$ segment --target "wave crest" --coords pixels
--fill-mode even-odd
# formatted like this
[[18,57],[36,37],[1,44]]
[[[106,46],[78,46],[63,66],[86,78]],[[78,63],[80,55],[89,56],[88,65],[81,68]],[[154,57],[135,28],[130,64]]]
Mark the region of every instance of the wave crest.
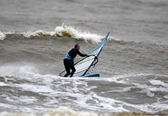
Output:
[[62,25],[63,26],[59,26],[55,28],[56,35],[61,36],[66,36],[77,39],[78,40],[85,40],[86,42],[90,41],[94,43],[102,42],[101,41],[101,39],[104,37],[96,34],[91,34],[90,32],[86,32],[85,30],[85,32],[81,32],[80,30],[75,29],[75,28],[70,26]]
[[[66,37],[71,38],[69,39],[81,40],[86,42],[97,43],[101,42],[105,36],[107,34],[102,35],[98,35],[98,34],[91,33],[87,31],[82,32],[82,31],[71,26],[67,26],[63,24],[61,25],[63,26],[58,26],[53,30],[55,31],[50,31],[38,30],[33,32],[31,31],[23,32],[19,33],[11,32],[0,32],[0,40],[8,39],[12,37],[12,38],[16,39],[15,38],[19,39],[20,38],[32,38],[37,37],[40,38],[38,37],[46,38],[44,37],[48,38],[48,36],[53,37],[62,37],[59,39],[64,39]],[[122,43],[122,44],[125,43],[124,41],[117,39],[112,38],[114,37],[109,37],[109,41],[113,42]]]
[[6,37],[6,35],[0,31],[0,40],[4,40]]
[[89,32],[85,31],[86,32],[81,32],[80,30],[73,28],[75,27],[63,25],[61,26],[57,26],[54,31],[47,31],[39,30],[32,32],[33,31],[21,32],[22,33],[4,32],[5,33],[0,32],[0,40],[8,39],[8,37],[11,37],[11,34],[14,38],[16,35],[17,39],[19,34],[20,36],[28,38],[37,37],[42,37],[46,36],[57,37],[67,37],[78,40],[83,40],[87,42],[97,43],[101,42],[101,41],[104,37],[106,35],[102,36],[97,34],[93,34]]

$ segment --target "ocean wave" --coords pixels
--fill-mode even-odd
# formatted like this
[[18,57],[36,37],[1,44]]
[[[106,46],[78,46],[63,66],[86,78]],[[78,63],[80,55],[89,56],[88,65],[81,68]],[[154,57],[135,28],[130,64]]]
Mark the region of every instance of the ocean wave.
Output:
[[[137,111],[133,112],[115,112],[111,111],[111,113],[107,112],[109,113],[100,113],[96,112],[82,111],[76,111],[72,109],[62,106],[60,107],[58,107],[58,108],[44,114],[40,114],[43,116],[166,116],[168,114],[168,110],[166,110],[159,112],[152,113],[146,112],[135,112]],[[20,113],[14,112],[16,113],[4,112],[0,112],[0,116],[39,116],[33,113]]]
[[[87,31],[82,32],[81,30],[77,29],[76,28],[71,26],[67,26],[63,24],[61,25],[63,26],[58,26],[53,30],[55,31],[43,31],[45,30],[30,31],[17,33],[15,32],[0,32],[0,40],[11,39],[52,39],[67,40],[71,41],[72,40],[78,40],[85,41],[87,43],[97,43],[101,42],[104,38],[106,34],[102,35],[91,33]],[[139,44],[145,44],[142,42],[138,42],[138,43],[134,41],[128,41],[116,38],[111,35],[110,34],[108,41],[109,42],[118,44],[122,45]]]
[[[98,34],[91,33],[87,31],[82,32],[81,30],[77,29],[76,28],[71,26],[67,26],[63,24],[61,25],[63,26],[58,26],[53,30],[55,31],[46,31],[42,30],[32,31],[22,32],[18,33],[14,32],[0,32],[0,40],[9,39],[16,39],[31,38],[35,39],[38,38],[42,38],[46,39],[51,38],[56,39],[58,38],[63,40],[68,38],[69,39],[70,37],[70,40],[81,40],[87,42],[93,43],[97,43],[101,42],[104,38],[106,34],[102,35],[98,35]],[[110,42],[118,43],[120,44],[124,44],[131,43],[126,41],[114,38],[115,37],[110,36],[108,40]]]
[[[66,28],[60,27],[56,27],[55,31],[47,32],[48,31],[38,30],[34,32],[31,31],[19,33],[9,32],[1,32],[0,35],[0,40],[11,39],[52,39],[67,40],[71,41],[72,40],[78,40],[85,41],[87,43],[93,43],[95,44],[101,42],[104,38],[106,34],[101,36],[102,35],[92,34],[88,32],[81,32],[76,30],[71,27]],[[122,45],[128,44],[132,44],[136,42],[130,41],[126,41],[114,38],[115,37],[110,36],[108,40],[108,42],[114,43]]]
[[25,38],[41,37],[45,37],[47,38],[48,36],[55,37],[67,37],[72,38],[78,40],[83,40],[87,42],[99,43],[103,39],[105,35],[102,36],[97,34],[93,34],[89,32],[85,31],[86,32],[82,32],[78,29],[73,28],[75,27],[63,25],[61,26],[57,26],[54,31],[48,31],[50,32],[42,30],[33,31],[35,32],[30,31],[18,33],[12,32],[0,32],[0,40],[8,39],[8,38],[12,36],[14,38],[20,39],[18,38],[21,37],[19,38],[27,37]]
[[[46,108],[53,109],[49,106],[58,106],[63,105],[68,106],[79,111],[79,112],[73,111],[78,114],[83,108],[88,114],[90,110],[96,114],[100,112],[121,112],[121,113],[137,111],[148,112],[153,113],[162,111],[168,109],[168,108],[165,102],[161,102],[161,100],[167,99],[167,93],[166,95],[167,85],[161,80],[155,80],[155,76],[152,76],[150,80],[144,80],[148,75],[143,77],[145,74],[141,74],[126,76],[114,76],[111,78],[88,78],[90,79],[82,78],[64,78],[53,75],[49,75],[37,74],[37,72],[32,72],[32,68],[22,67],[24,68],[19,69],[21,73],[25,73],[25,76],[19,76],[15,77],[11,76],[5,77],[0,77],[1,82],[0,85],[2,89],[2,92],[7,92],[12,88],[13,95],[11,98],[10,94],[3,94],[1,97],[10,102],[12,101],[15,105],[19,103],[26,104],[35,104],[38,102],[39,98],[41,103],[46,105],[39,105],[38,112],[33,109],[38,106],[27,107],[25,104],[24,109],[19,109],[22,107],[18,107],[19,111],[23,111],[26,112],[26,110],[33,113],[39,113],[37,112],[43,113],[47,110],[41,110]],[[111,97],[110,94],[113,95],[121,94],[126,101],[122,100],[120,97]],[[2,103],[0,106],[4,108],[7,106],[9,110],[8,102],[7,104]],[[32,96],[29,96],[29,92],[33,93]],[[145,99],[141,99],[142,95]],[[50,116],[50,112],[46,114]],[[139,99],[138,102],[134,100]],[[151,99],[154,102],[150,102]],[[73,110],[68,108],[67,110]],[[120,116],[120,113],[116,114]],[[54,112],[57,110],[59,109],[55,109]],[[122,81],[125,83],[120,83]],[[160,85],[163,87],[158,87]],[[67,105],[70,103],[72,105]],[[158,101],[156,100],[161,99]],[[141,82],[143,80],[145,81]]]

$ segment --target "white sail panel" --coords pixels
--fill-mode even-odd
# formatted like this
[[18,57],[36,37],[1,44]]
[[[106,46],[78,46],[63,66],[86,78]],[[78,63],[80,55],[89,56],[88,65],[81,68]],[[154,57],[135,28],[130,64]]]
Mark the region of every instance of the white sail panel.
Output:
[[82,76],[90,66],[90,64],[91,66],[95,59],[95,56],[91,56],[84,58],[84,59],[77,63],[75,65],[76,73],[75,71],[74,76],[78,76],[81,75]]

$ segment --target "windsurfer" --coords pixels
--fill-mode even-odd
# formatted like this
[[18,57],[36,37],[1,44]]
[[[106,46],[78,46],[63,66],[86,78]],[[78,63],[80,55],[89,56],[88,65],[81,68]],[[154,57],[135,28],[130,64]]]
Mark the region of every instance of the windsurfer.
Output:
[[[74,58],[75,58],[77,54],[81,56],[82,57],[89,56],[87,54],[83,54],[78,50],[80,50],[80,46],[81,45],[77,44],[74,46],[75,47],[71,49],[65,57],[64,60],[64,64],[66,71],[66,75],[65,73],[64,77],[67,77],[69,74],[71,78],[76,70],[74,66]],[[70,74],[70,68],[72,70]]]

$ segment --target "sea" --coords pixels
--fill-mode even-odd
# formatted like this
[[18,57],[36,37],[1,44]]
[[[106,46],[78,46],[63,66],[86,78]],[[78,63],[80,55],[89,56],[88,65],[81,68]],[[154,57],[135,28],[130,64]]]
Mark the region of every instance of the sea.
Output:
[[[168,116],[168,0],[0,0],[0,116]],[[78,43],[80,46],[80,52],[87,54],[91,51],[101,42],[108,32],[110,32],[108,40],[99,56],[99,61],[91,72],[95,73],[99,73],[100,77],[91,77],[86,78],[80,77],[60,77],[59,75],[64,69],[63,60],[65,56],[74,45]],[[77,55],[75,62],[82,58]]]

